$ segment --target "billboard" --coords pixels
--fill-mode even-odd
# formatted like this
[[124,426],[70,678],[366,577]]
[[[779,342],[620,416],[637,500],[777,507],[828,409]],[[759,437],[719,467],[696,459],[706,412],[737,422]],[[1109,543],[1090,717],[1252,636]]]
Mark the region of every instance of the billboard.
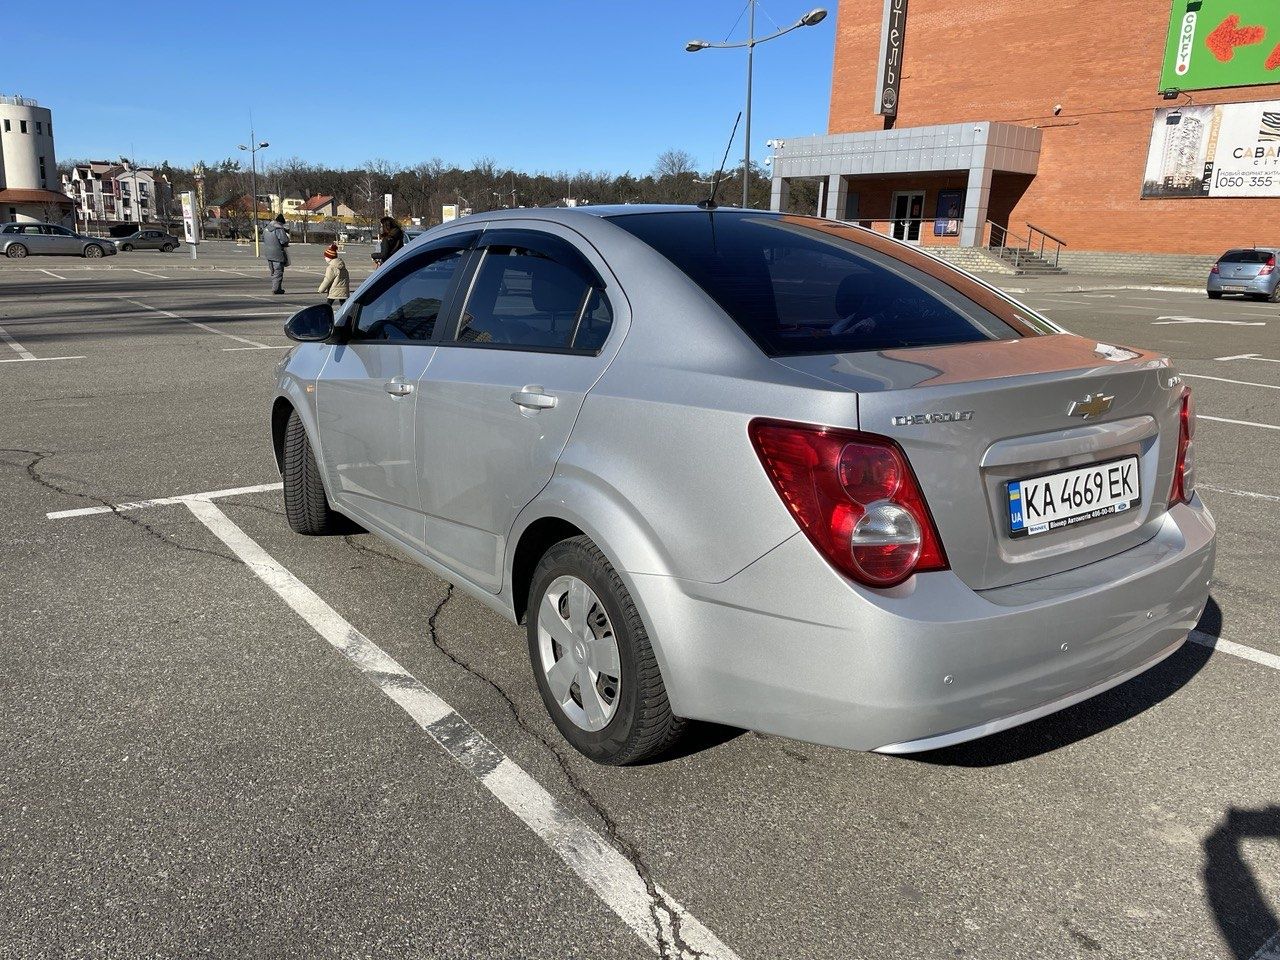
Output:
[[1156,109],[1141,197],[1145,198],[1249,197],[1280,197],[1280,100]]
[[1173,0],[1160,85],[1161,89],[1189,90],[1280,83],[1280,5],[1273,0]]

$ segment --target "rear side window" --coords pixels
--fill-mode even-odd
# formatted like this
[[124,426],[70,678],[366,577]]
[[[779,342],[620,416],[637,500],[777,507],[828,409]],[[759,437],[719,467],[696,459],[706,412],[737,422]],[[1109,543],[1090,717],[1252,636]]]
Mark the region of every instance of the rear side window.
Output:
[[602,345],[612,321],[607,301],[582,273],[537,250],[516,245],[491,245],[485,249],[462,314],[456,339],[459,343],[530,349],[578,349],[594,351]]
[[[779,356],[813,353],[835,353],[950,344],[1017,337],[1058,331],[1026,311],[1015,311],[1015,304],[918,253],[925,270],[895,255],[890,242],[848,227],[813,219],[726,211],[619,215],[612,222],[655,248],[705,291],[767,354]],[[974,297],[964,295],[957,285],[973,287]],[[955,278],[939,279],[946,272]]]
[[1221,257],[1219,263],[1236,264],[1266,264],[1275,254],[1269,250],[1245,249],[1237,249],[1229,251]]

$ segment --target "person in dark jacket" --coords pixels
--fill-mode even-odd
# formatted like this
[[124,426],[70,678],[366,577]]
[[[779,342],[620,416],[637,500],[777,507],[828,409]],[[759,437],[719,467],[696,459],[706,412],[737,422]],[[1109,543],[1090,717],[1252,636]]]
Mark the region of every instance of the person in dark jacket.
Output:
[[289,263],[287,249],[290,239],[283,214],[279,214],[262,231],[262,249],[264,258],[268,261],[273,294],[284,294],[283,284],[284,269]]
[[372,255],[372,259],[375,265],[380,265],[385,262],[404,245],[404,232],[399,223],[389,216],[383,216],[380,221],[380,250]]

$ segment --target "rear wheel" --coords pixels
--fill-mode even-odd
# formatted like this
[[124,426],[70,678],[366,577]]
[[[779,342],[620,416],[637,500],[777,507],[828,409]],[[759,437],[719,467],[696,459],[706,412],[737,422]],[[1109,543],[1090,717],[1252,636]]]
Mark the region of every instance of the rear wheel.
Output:
[[9,258],[18,259],[25,258],[28,254],[28,250],[22,243],[15,243],[8,246],[7,255]]
[[282,477],[287,520],[294,532],[306,535],[329,535],[352,532],[353,525],[329,506],[320,473],[304,427],[296,411],[292,411],[288,418],[284,440]]
[[84,250],[84,257],[92,259],[101,258],[103,255],[103,251],[102,247],[96,244],[88,244]]
[[119,248],[123,252],[129,252],[133,250],[132,244],[124,244]]
[[1266,300],[1271,303],[1275,303],[1280,302],[1280,284],[1278,284],[1276,288],[1266,297]]
[[1214,299],[1214,300],[1222,298],[1222,293],[1217,291],[1208,291],[1207,295],[1209,299]]
[[584,535],[555,543],[537,563],[530,589],[527,620],[528,645],[535,679],[551,718],[567,741],[581,753],[600,764],[623,765],[642,762],[668,750],[683,735],[687,722],[673,715],[658,664],[639,613],[619,576],[596,546]]
[[167,252],[165,253],[173,252],[176,248],[175,244],[170,243],[166,243],[160,248],[162,252]]

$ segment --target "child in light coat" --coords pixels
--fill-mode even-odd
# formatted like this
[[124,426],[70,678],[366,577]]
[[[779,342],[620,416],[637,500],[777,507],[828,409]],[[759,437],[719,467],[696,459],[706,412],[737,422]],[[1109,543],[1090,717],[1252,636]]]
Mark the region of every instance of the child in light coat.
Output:
[[323,251],[327,262],[326,271],[316,292],[326,294],[328,301],[336,312],[350,295],[350,280],[349,273],[344,261],[339,255],[337,244],[333,242]]

